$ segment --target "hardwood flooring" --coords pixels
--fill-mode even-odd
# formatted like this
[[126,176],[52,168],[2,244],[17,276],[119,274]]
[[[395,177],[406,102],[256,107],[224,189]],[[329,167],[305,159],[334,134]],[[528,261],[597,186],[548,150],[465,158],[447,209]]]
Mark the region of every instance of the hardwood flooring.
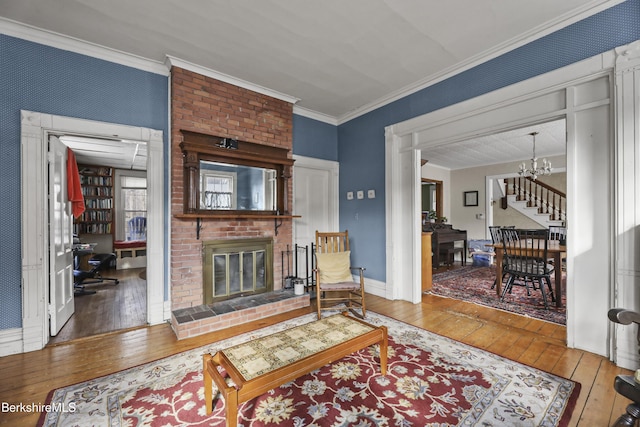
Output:
[[112,280],[99,283],[88,284],[85,289],[97,292],[93,294],[83,295],[74,297],[75,311],[69,320],[55,337],[51,337],[49,345],[57,345],[63,342],[131,328],[144,327],[146,323],[146,281],[139,276],[144,268],[116,270],[103,271],[102,277],[117,278],[120,282],[116,286]]
[[[368,309],[497,354],[580,382],[582,388],[569,425],[588,427],[610,425],[625,409],[628,402],[615,393],[612,386],[615,375],[625,372],[605,358],[584,351],[567,348],[565,344],[566,327],[516,315],[460,301],[429,295],[424,295],[421,305],[400,301],[389,301],[379,297],[366,295]],[[44,403],[48,393],[53,389],[115,372],[254,329],[267,326],[314,310],[313,306],[198,337],[177,341],[169,325],[165,324],[75,341],[34,352],[0,358],[0,371],[2,375],[0,386],[0,402],[12,404]],[[12,413],[0,412],[0,425],[31,426],[37,424],[39,413]]]

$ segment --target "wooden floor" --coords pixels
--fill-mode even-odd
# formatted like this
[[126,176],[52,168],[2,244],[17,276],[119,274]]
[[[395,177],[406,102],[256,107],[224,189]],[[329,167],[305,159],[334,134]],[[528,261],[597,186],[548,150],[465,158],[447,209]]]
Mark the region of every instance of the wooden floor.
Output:
[[113,281],[108,281],[86,285],[85,289],[97,292],[95,293],[74,297],[75,311],[69,320],[55,337],[51,337],[48,345],[57,345],[61,343],[80,338],[84,338],[125,329],[143,327],[147,323],[146,308],[146,294],[147,282],[139,276],[144,268],[116,270],[103,271],[102,276],[106,278],[115,278],[119,280],[119,284],[115,285]]
[[[587,352],[565,348],[565,327],[464,302],[430,295],[424,295],[421,305],[400,301],[389,301],[382,298],[368,295],[366,299],[369,309],[388,316],[492,352],[513,360],[539,368],[581,383],[582,389],[569,425],[589,427],[610,425],[624,410],[628,402],[618,396],[612,388],[614,377],[621,372],[629,373],[615,366],[605,358]],[[0,358],[0,401],[11,404],[44,403],[48,393],[53,389],[115,372],[199,346],[313,311],[313,306],[214,333],[178,341],[167,324],[75,341],[34,352]],[[0,425],[23,426],[35,425],[40,414],[28,413],[0,413]]]

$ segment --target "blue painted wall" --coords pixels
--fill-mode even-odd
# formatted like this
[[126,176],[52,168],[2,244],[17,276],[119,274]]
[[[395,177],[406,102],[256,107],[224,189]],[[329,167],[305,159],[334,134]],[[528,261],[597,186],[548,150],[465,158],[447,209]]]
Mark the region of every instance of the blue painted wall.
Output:
[[[384,181],[384,127],[402,121],[425,114],[565,66],[640,39],[640,0],[629,0],[457,75],[343,124],[338,127],[338,157],[340,164],[340,229],[348,229],[353,239],[353,264],[367,267],[366,276],[376,280],[386,281]],[[346,201],[346,191],[376,190],[376,198]]]
[[332,161],[338,161],[338,135],[336,126],[323,122],[302,116],[293,114],[293,154]]
[[[0,35],[0,195],[0,281],[0,330],[21,327],[21,287],[20,156],[20,110],[25,110],[164,130],[166,148],[168,124],[168,77],[138,70],[109,62],[7,36]],[[165,159],[168,152],[165,147]]]
[[[384,161],[384,127],[488,92],[640,39],[640,0],[630,0],[449,79],[343,124],[338,127],[297,115],[293,119],[293,150],[295,154],[340,162],[340,229],[349,229],[353,239],[354,264],[367,266],[367,277],[385,281]],[[20,109],[164,130],[165,136],[165,159],[168,159],[167,131],[168,127],[168,84],[167,77],[6,36],[0,36],[0,203],[0,330],[21,327],[20,192]],[[346,201],[346,191],[375,190],[377,198]]]

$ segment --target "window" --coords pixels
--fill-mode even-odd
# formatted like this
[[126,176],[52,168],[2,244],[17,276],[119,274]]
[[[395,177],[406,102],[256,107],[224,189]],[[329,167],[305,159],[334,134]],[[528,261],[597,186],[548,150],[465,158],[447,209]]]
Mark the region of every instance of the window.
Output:
[[216,170],[208,170],[204,169],[201,174],[201,183],[200,190],[201,198],[200,209],[236,209],[236,194],[235,189],[236,173]]
[[119,199],[117,216],[118,216],[116,239],[121,240],[146,240],[147,236],[147,179],[144,172],[124,171],[115,171],[118,176],[117,182]]

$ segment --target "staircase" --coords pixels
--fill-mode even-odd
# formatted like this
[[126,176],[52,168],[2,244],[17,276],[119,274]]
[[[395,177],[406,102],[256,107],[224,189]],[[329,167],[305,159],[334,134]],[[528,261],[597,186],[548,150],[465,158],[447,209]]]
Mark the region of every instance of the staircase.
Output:
[[506,201],[503,201],[503,206],[508,205],[539,224],[545,228],[552,226],[562,226],[566,220],[566,194],[542,182],[536,181],[528,177],[505,178],[503,189]]

